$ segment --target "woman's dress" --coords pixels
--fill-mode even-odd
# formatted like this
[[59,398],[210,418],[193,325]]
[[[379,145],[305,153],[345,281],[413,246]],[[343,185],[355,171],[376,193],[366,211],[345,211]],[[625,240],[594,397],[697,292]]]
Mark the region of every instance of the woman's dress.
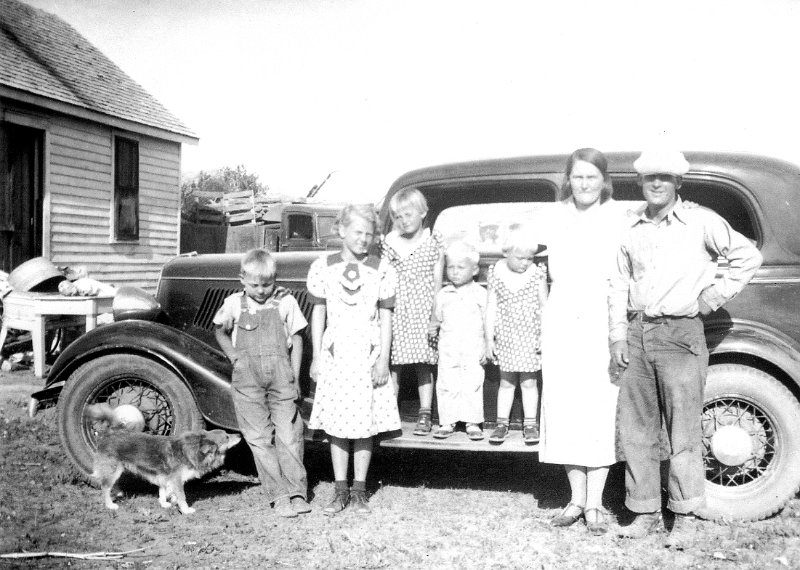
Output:
[[371,437],[378,433],[400,429],[400,420],[395,396],[391,381],[379,387],[373,387],[372,369],[380,353],[381,341],[379,307],[391,308],[394,302],[396,283],[395,270],[375,256],[367,258],[364,263],[346,262],[340,253],[316,259],[309,271],[307,286],[312,302],[326,304],[326,326],[323,337],[314,402],[308,428],[324,431],[334,437],[356,439]]
[[618,389],[611,381],[609,374],[610,354],[608,342],[608,280],[615,265],[625,218],[622,206],[611,200],[586,212],[578,212],[570,199],[559,204],[546,233],[551,289],[543,314],[542,337],[542,364],[543,384],[541,420],[540,460],[547,463],[570,464],[591,467],[607,466],[616,462],[615,443],[616,404]]

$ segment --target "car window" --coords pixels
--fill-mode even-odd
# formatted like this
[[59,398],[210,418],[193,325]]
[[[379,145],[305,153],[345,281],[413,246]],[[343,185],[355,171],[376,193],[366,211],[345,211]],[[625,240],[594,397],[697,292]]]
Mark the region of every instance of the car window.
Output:
[[[727,220],[731,227],[755,243],[759,243],[760,231],[757,217],[750,200],[743,191],[719,181],[685,179],[678,193],[683,200],[690,201],[713,210]],[[634,177],[614,180],[614,195],[616,199],[641,199],[641,189]]]
[[288,217],[288,235],[289,239],[293,239],[312,240],[313,234],[312,217],[306,214],[290,214]]
[[320,238],[325,238],[331,236],[338,235],[336,231],[334,231],[334,227],[336,220],[336,216],[318,216],[318,234]]
[[[502,245],[510,227],[516,224],[526,224],[544,246],[547,241],[545,228],[554,210],[559,205],[552,201],[548,202],[523,202],[476,204],[464,205],[447,208],[440,213],[433,227],[438,230],[448,239],[464,239],[474,244],[482,254],[497,255],[502,254]],[[642,201],[619,201],[612,206],[626,210],[640,206]],[[536,230],[542,228],[541,234]]]

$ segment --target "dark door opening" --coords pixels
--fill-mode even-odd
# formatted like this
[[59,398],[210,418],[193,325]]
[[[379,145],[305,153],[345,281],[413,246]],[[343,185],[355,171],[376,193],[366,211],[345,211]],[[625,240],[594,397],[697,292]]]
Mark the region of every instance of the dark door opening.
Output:
[[0,123],[0,269],[7,272],[27,260],[42,255],[43,226],[43,161],[44,131],[5,123]]

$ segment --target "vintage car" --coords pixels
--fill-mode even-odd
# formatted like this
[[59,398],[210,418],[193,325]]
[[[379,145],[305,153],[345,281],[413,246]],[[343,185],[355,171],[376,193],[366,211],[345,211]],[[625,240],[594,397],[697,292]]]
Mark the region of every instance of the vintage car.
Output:
[[[680,192],[683,198],[717,211],[760,248],[765,261],[752,282],[733,300],[705,320],[710,356],[703,421],[709,517],[754,520],[775,514],[800,488],[800,175],[799,167],[769,158],[739,154],[686,152],[691,167]],[[32,408],[57,398],[59,430],[66,451],[83,472],[88,473],[95,440],[94,425],[85,418],[85,407],[91,403],[133,404],[143,412],[148,432],[167,434],[207,425],[237,430],[229,391],[231,366],[213,341],[212,317],[224,298],[238,289],[239,255],[205,255],[175,258],[164,266],[155,300],[138,290],[121,289],[115,301],[115,322],[90,331],[65,349],[51,368],[45,389],[32,396]],[[402,175],[388,191],[387,197],[403,188],[416,187],[426,195],[430,208],[427,222],[447,235],[465,235],[479,244],[482,254],[481,280],[485,279],[486,267],[501,255],[499,244],[510,222],[542,220],[553,206],[567,156],[540,156],[461,163],[421,169]],[[411,435],[418,405],[414,382],[401,381],[399,403],[403,429],[379,440],[382,446],[479,451],[536,452],[537,445],[525,445],[517,430],[501,447],[468,440],[462,433],[444,441]],[[325,251],[277,252],[279,283],[293,290],[305,313],[310,310],[304,283],[310,263]],[[641,194],[632,165],[636,153],[608,154],[618,207],[640,204]],[[494,425],[499,372],[491,364],[487,369],[484,396],[487,429]],[[314,385],[307,376],[307,361],[302,373],[303,413],[306,419],[313,403]],[[391,226],[386,199],[380,212],[386,231]],[[511,418],[519,428],[520,404],[516,401]],[[320,440],[323,435],[306,430],[308,438]],[[726,260],[719,259],[719,272],[726,272]]]

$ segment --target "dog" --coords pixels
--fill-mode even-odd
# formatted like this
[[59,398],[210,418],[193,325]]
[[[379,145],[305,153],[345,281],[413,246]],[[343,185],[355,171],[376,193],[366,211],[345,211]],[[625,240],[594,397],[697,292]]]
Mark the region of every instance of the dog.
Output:
[[184,482],[197,478],[221,466],[224,461],[226,452],[241,441],[241,436],[228,433],[220,429],[194,431],[175,436],[162,436],[130,431],[117,417],[113,408],[106,404],[97,404],[87,407],[87,415],[96,421],[95,427],[99,432],[92,476],[99,482],[107,509],[116,510],[120,507],[112,499],[112,488],[126,469],[159,487],[159,504],[166,509],[171,507],[171,501],[175,501],[181,513],[186,514],[194,513],[195,509],[188,506],[184,492]]

